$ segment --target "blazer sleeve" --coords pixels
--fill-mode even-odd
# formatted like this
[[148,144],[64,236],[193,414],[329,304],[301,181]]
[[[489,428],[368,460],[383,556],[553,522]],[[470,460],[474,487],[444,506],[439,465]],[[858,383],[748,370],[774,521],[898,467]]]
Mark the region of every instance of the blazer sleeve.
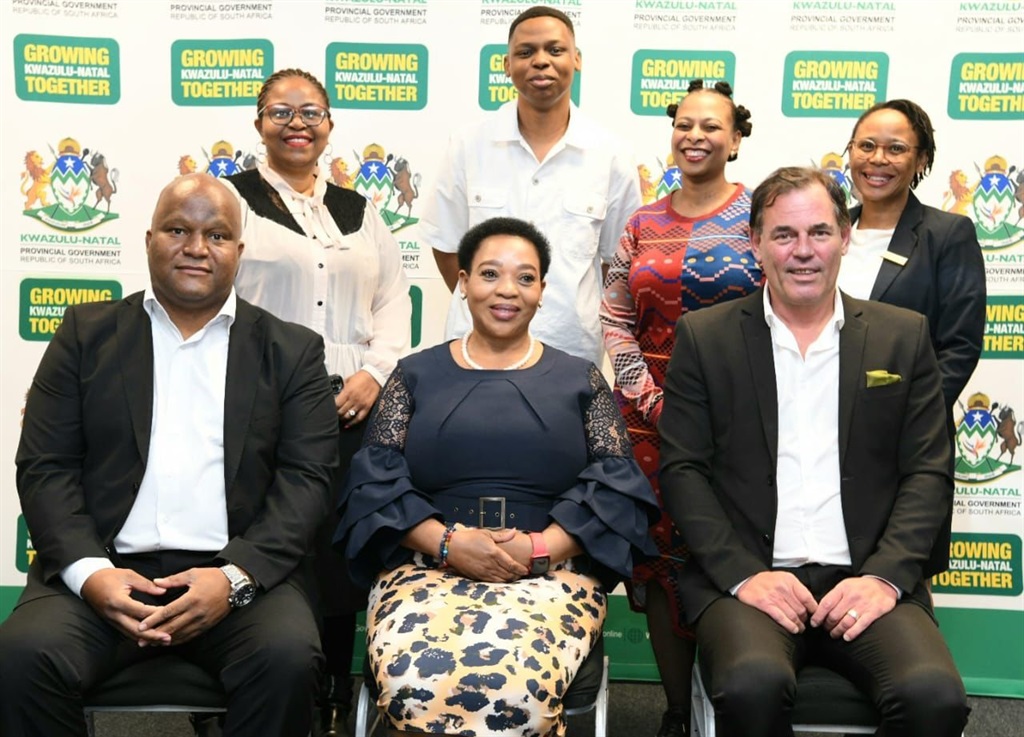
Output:
[[[238,565],[249,573],[267,590],[284,580],[310,550],[317,526],[326,518],[332,485],[338,464],[338,420],[325,369],[323,341],[318,335],[303,329],[300,334],[307,338],[304,344],[297,341],[290,352],[281,341],[272,350],[270,360],[276,360],[281,383],[274,401],[279,401],[279,423],[270,476],[261,507],[252,522],[242,533],[233,537],[222,551],[220,557]],[[240,474],[238,483],[252,482],[260,483],[260,479]],[[261,432],[259,425],[247,428],[248,433]]]
[[986,309],[986,282],[984,261],[973,224],[970,220],[964,217],[956,217],[953,227],[933,235],[945,241],[937,245],[938,255],[935,277],[939,306],[935,322],[931,330],[942,381],[942,390],[947,408],[952,408],[966,386],[978,362],[982,351]]
[[877,576],[895,585],[905,592],[912,592],[920,582],[933,545],[953,500],[954,485],[950,472],[950,446],[945,427],[945,413],[940,408],[941,388],[939,368],[934,355],[925,321],[921,319],[916,344],[914,363],[907,401],[903,409],[896,469],[898,484],[895,499],[883,531],[874,549],[860,569],[860,573]]
[[[662,440],[661,453],[660,488],[665,507],[697,562],[715,587],[723,593],[747,578],[768,568],[762,560],[746,546],[719,500],[715,485],[724,481],[716,478],[716,438],[711,406],[713,390],[709,376],[714,370],[714,366],[707,366],[689,317],[685,316],[677,323],[675,343],[664,383],[664,400],[658,428]],[[721,356],[719,360],[729,360],[729,356]],[[714,327],[705,323],[706,330]]]
[[83,483],[83,460],[87,451],[84,429],[80,370],[82,359],[76,309],[72,307],[65,312],[62,323],[42,358],[28,394],[22,432],[16,455],[16,481],[22,508],[45,582],[54,579],[63,568],[80,559],[90,557],[108,557],[94,518],[88,511]]

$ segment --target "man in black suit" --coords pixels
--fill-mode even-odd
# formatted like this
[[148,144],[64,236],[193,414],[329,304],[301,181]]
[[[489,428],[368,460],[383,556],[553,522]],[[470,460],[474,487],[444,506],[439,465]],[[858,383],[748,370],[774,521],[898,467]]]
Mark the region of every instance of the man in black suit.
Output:
[[961,734],[968,712],[963,685],[934,620],[921,572],[953,496],[940,378],[925,318],[911,311],[845,297],[835,287],[840,260],[848,245],[850,222],[843,194],[828,175],[814,169],[778,169],[754,192],[751,211],[752,245],[766,275],[767,287],[745,298],[683,316],[677,327],[677,339],[665,383],[665,404],[659,427],[663,439],[661,481],[666,505],[692,553],[681,579],[686,614],[695,625],[699,651],[708,668],[719,737],[773,737],[790,734],[796,670],[806,662],[822,663],[848,676],[878,704],[886,736],[949,737]]
[[316,625],[300,580],[315,528],[327,512],[329,481],[337,462],[337,423],[320,337],[305,328],[283,322],[237,298],[232,285],[243,246],[238,202],[217,180],[204,174],[175,179],[160,195],[146,239],[152,288],[119,301],[70,307],[38,369],[30,391],[16,460],[18,492],[36,553],[21,600],[0,629],[0,733],[11,737],[85,735],[82,696],[111,674],[136,661],[175,652],[219,677],[228,695],[225,735],[307,735],[321,657]]

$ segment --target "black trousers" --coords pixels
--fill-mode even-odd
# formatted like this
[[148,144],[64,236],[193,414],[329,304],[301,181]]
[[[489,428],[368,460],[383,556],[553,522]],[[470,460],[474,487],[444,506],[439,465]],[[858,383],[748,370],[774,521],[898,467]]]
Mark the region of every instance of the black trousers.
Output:
[[[718,737],[792,737],[791,714],[795,693],[796,673],[804,664],[820,664],[844,675],[869,696],[881,712],[882,724],[877,734],[887,737],[960,737],[969,713],[963,684],[948,649],[930,612],[905,596],[890,613],[875,621],[855,641],[833,640],[825,629],[808,627],[804,633],[792,635],[764,613],[731,597],[722,597],[707,608],[696,624],[699,657],[709,666],[711,677],[706,687],[715,708]],[[818,600],[850,572],[837,566],[810,566],[791,570]]]
[[[77,737],[87,735],[82,708],[84,694],[118,670],[146,658],[158,658],[171,651],[217,676],[229,697],[224,729],[225,737],[259,736],[306,737],[310,728],[312,706],[322,661],[316,623],[307,599],[298,587],[286,582],[259,594],[249,605],[233,611],[210,630],[180,646],[140,648],[100,617],[87,603],[70,593],[37,598],[18,605],[0,629],[0,733],[6,737]],[[150,578],[213,563],[209,554],[163,552],[125,557],[123,564]]]

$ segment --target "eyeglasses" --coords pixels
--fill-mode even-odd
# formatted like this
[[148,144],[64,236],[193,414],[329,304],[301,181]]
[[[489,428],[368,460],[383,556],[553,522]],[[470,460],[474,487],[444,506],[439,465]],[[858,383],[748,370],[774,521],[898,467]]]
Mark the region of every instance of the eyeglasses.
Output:
[[898,159],[907,155],[913,150],[919,148],[902,142],[896,141],[885,144],[879,144],[870,139],[851,140],[847,147],[851,150],[855,149],[865,157],[869,157],[875,153],[876,149],[881,149],[889,158]]
[[258,111],[258,116],[266,115],[271,122],[279,126],[287,126],[297,114],[302,122],[308,127],[318,127],[330,114],[328,110],[314,105],[309,105],[298,109],[285,105],[274,105],[265,107]]

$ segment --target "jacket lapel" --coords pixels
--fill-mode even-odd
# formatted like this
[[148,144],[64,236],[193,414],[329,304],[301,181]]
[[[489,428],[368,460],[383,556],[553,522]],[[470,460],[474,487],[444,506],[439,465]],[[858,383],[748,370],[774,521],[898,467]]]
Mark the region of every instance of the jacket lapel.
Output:
[[237,474],[247,431],[254,408],[258,384],[262,375],[261,364],[266,333],[266,324],[261,315],[254,307],[238,298],[235,319],[230,331],[226,379],[224,415],[224,461],[225,487],[231,509],[230,498],[234,481]]
[[840,331],[839,352],[839,401],[838,436],[840,469],[844,468],[846,452],[851,434],[851,426],[854,403],[859,390],[865,381],[865,372],[863,358],[867,330],[867,326],[860,318],[862,311],[855,301],[843,293],[844,325]]
[[[918,241],[917,229],[923,218],[924,210],[921,204],[911,192],[895,229],[889,245],[888,252],[897,256],[904,263],[899,263],[889,258],[883,259],[869,298],[874,301],[881,301],[886,292],[903,269],[903,265],[911,258]],[[856,208],[855,214],[859,217],[860,209]]]
[[147,464],[152,425],[153,405],[153,343],[150,319],[143,306],[143,292],[128,296],[116,317],[118,359],[124,383],[133,431],[143,466]]
[[743,309],[744,317],[741,324],[746,352],[766,443],[771,457],[773,469],[777,462],[778,428],[778,399],[771,334],[765,319],[762,288],[753,294]]

